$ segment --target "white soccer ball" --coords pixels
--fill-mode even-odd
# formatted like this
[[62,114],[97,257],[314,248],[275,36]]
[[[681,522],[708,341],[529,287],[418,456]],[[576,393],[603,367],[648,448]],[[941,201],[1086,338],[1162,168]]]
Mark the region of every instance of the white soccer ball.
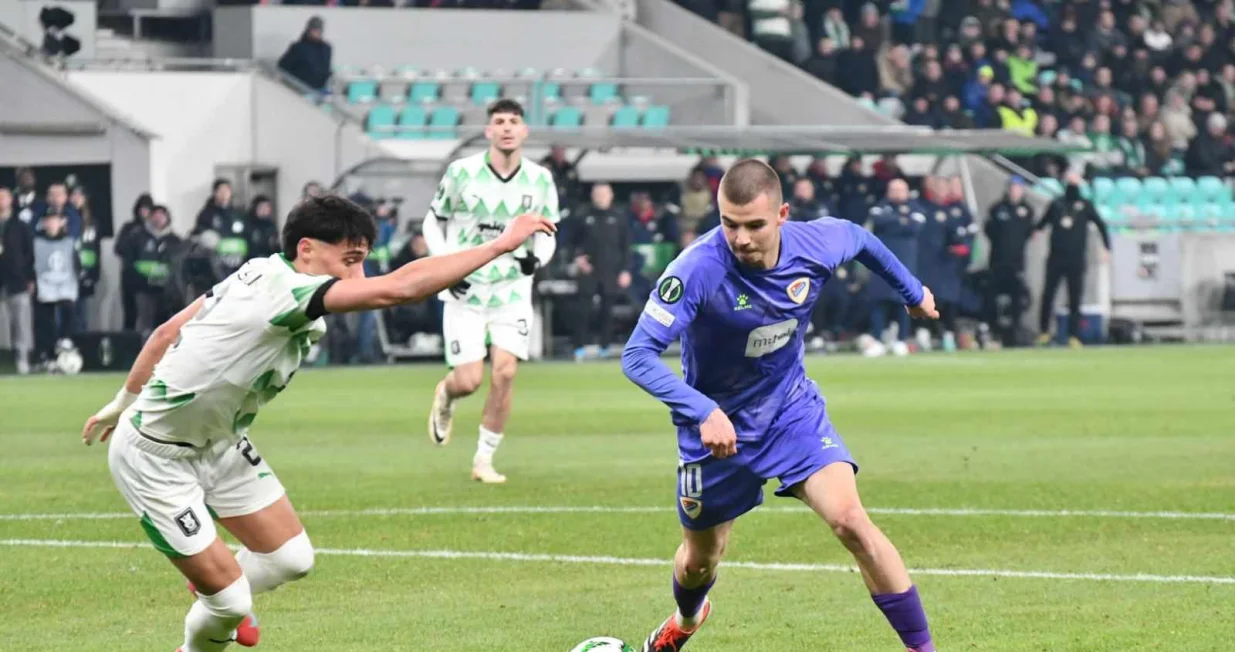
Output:
[[82,357],[70,340],[64,339],[59,342],[57,346],[57,354],[54,365],[57,371],[66,375],[74,375],[80,372],[83,366],[83,361]]
[[635,652],[635,648],[619,639],[608,637],[594,637],[586,640],[575,646],[570,652]]

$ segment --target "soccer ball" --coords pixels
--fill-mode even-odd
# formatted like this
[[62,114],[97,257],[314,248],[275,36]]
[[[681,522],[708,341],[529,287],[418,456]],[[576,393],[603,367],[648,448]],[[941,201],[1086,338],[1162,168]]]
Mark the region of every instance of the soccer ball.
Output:
[[83,358],[70,339],[64,338],[57,343],[56,350],[57,355],[53,365],[54,370],[67,375],[74,375],[80,372],[83,366]]
[[610,637],[594,637],[586,640],[575,646],[570,652],[635,652],[635,648],[626,643],[622,640]]

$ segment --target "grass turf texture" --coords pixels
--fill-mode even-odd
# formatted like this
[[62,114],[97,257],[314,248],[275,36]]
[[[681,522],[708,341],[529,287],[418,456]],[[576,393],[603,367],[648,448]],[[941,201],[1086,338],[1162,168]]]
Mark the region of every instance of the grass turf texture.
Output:
[[[674,506],[675,439],[664,408],[626,381],[614,364],[539,364],[521,368],[509,434],[496,460],[510,484],[487,487],[467,481],[482,401],[479,395],[460,404],[452,445],[435,450],[423,430],[439,366],[307,370],[256,419],[251,438],[288,488],[317,547],[342,554],[322,553],[310,578],[256,598],[266,652],[318,649],[337,651],[565,650],[590,635],[613,635],[637,643],[672,610],[668,561],[680,538]],[[918,356],[906,359],[810,358],[808,368],[828,397],[831,415],[862,467],[858,483],[867,507],[1235,512],[1235,347],[1172,347]],[[40,651],[175,650],[189,599],[175,570],[146,543],[136,519],[125,517],[0,520],[0,650]],[[1227,649],[1235,583],[921,575],[917,579],[942,650],[1202,651]],[[882,513],[875,516],[913,568],[1235,578],[1235,519]],[[111,483],[103,448],[86,448],[77,440],[81,421],[113,395],[119,376],[8,378],[0,383],[0,514],[122,514],[128,510]],[[713,618],[688,648],[702,651],[899,650],[899,643],[853,573],[721,566]],[[813,516],[772,495],[769,482],[765,507],[740,520],[727,558],[746,562],[852,565],[851,558]],[[569,506],[646,507],[643,511],[357,514],[362,509],[427,507]],[[570,555],[584,560],[356,556],[360,550]],[[136,543],[130,548],[46,547],[13,540]]]

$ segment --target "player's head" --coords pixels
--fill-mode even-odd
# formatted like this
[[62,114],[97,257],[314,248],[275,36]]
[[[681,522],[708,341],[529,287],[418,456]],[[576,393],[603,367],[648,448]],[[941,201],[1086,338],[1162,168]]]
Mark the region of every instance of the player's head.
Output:
[[363,263],[377,237],[376,221],[363,207],[336,194],[303,199],[289,214],[282,232],[283,255],[300,271],[311,274],[333,276],[337,279],[363,276]]
[[485,130],[485,135],[491,146],[507,156],[519,150],[528,136],[528,128],[524,120],[524,110],[520,103],[511,99],[501,99],[491,104],[487,111],[488,119]]
[[788,219],[789,207],[783,200],[781,182],[774,169],[762,161],[755,159],[745,159],[733,165],[723,176],[720,183],[718,200],[723,232],[731,250],[742,264],[760,269],[769,267],[779,255],[781,225]]

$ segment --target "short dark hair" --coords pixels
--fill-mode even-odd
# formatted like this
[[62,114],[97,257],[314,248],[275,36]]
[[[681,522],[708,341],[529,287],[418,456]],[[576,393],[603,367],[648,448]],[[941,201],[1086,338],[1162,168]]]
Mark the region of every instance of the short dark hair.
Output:
[[365,247],[371,247],[377,239],[376,221],[370,213],[353,201],[334,194],[329,194],[318,197],[305,198],[289,214],[282,231],[283,254],[289,260],[295,260],[299,241],[305,237],[333,244],[357,244],[363,242]]
[[779,174],[769,165],[759,159],[748,158],[735,163],[723,176],[720,185],[720,192],[724,198],[736,205],[745,205],[755,201],[761,194],[767,194],[771,203],[778,207],[782,203],[783,195]]
[[490,118],[499,113],[516,115],[522,118],[525,115],[523,106],[516,100],[507,98],[503,98],[492,103],[487,110],[487,117]]

